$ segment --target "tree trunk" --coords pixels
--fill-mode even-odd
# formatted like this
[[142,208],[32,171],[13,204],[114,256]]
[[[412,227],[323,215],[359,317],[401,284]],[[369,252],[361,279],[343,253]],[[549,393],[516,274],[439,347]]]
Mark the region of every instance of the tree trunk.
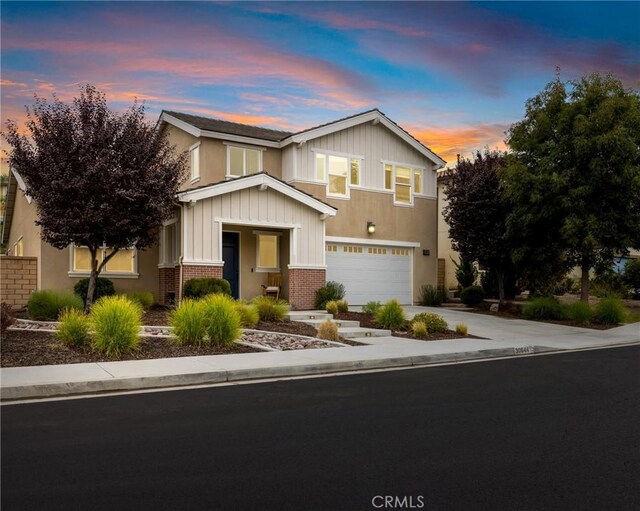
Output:
[[97,256],[97,249],[89,248],[90,252],[92,261],[92,268],[89,280],[85,305],[84,310],[85,314],[89,313],[90,310],[93,303],[97,281],[98,276],[99,274]]
[[588,264],[583,263],[581,267],[581,302],[588,302],[589,298],[589,270],[590,268]]
[[497,281],[498,287],[499,301],[500,305],[503,305],[505,300],[504,279],[504,273],[499,271],[496,271]]

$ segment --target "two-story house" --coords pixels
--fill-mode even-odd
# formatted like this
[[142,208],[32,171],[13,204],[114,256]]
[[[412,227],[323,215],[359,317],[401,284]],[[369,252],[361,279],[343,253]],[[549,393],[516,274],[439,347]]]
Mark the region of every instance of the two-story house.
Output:
[[[162,112],[158,126],[165,131],[178,150],[190,152],[190,174],[176,200],[176,217],[163,225],[158,247],[144,252],[123,251],[108,264],[104,276],[112,279],[119,290],[137,289],[152,290],[161,304],[180,296],[183,284],[191,278],[203,276],[223,277],[231,282],[234,297],[249,299],[260,293],[270,274],[280,274],[283,296],[297,309],[312,308],[316,290],[330,280],[345,284],[347,301],[353,305],[396,298],[405,305],[415,301],[421,284],[436,284],[437,260],[437,195],[436,172],[446,162],[376,109],[295,133],[291,133],[168,111]],[[39,288],[71,288],[77,278],[88,274],[88,251],[78,246],[59,251],[43,243],[26,254],[39,257]],[[24,229],[34,222],[24,194],[15,204],[14,224]],[[20,238],[33,238],[12,227],[7,246],[11,248]],[[15,221],[22,216],[27,222]]]

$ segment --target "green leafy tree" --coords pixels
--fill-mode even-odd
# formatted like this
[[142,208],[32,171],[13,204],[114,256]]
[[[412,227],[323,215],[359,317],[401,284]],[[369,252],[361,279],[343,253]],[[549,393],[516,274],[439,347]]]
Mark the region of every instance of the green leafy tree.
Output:
[[557,78],[546,86],[542,92],[527,102],[525,118],[511,127],[507,135],[507,142],[512,150],[505,181],[508,196],[515,206],[508,221],[510,233],[527,240],[519,256],[530,267],[542,268],[540,254],[562,254],[562,264],[581,267],[581,300],[589,300],[589,271],[610,265],[615,254],[626,254],[629,247],[637,248],[640,244],[640,98],[636,92],[624,88],[621,82],[609,75],[593,74],[565,84]]
[[483,267],[495,274],[498,284],[500,302],[504,301],[504,274],[512,267],[510,239],[508,239],[506,221],[512,207],[505,198],[500,171],[505,161],[505,156],[502,152],[485,150],[484,154],[478,150],[473,161],[466,159],[459,160],[448,181],[444,192],[449,203],[443,210],[444,219],[449,225],[449,232],[454,250],[477,262]]
[[[70,106],[55,98],[51,104],[38,96],[32,109],[27,108],[27,135],[21,134],[16,123],[9,120],[3,135],[11,147],[10,162],[23,178],[27,194],[35,200],[38,214],[36,224],[40,226],[42,239],[60,250],[72,243],[89,248],[92,261],[86,304],[87,312],[91,306],[98,276],[117,251],[131,247],[143,250],[154,244],[162,222],[173,215],[173,199],[185,175],[187,154],[176,155],[165,134],[144,120],[144,106],[136,103],[121,115],[112,111],[107,106],[105,95],[93,86],[85,85]],[[110,250],[100,262],[97,257],[104,244]]]

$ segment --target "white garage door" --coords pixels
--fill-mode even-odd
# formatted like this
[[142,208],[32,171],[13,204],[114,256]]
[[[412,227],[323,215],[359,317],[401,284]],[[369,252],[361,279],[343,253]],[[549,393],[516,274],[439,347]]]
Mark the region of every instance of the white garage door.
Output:
[[351,305],[363,305],[370,301],[377,301],[384,302],[394,298],[402,304],[412,304],[412,248],[331,243],[326,243],[327,281],[334,281],[344,284],[346,291],[345,298]]

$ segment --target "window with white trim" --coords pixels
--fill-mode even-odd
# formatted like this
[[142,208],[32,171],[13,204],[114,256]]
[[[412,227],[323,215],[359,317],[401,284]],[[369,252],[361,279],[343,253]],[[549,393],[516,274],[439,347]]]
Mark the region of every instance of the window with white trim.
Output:
[[262,152],[261,150],[244,147],[228,145],[227,148],[227,174],[231,176],[236,176],[238,177],[258,173],[262,171]]
[[333,155],[315,152],[315,177],[317,181],[322,181],[327,183],[327,195],[339,197],[349,197],[349,192],[350,186],[360,186],[360,180],[361,158],[357,157]]
[[[101,274],[111,275],[118,274],[137,275],[136,252],[134,247],[129,249],[121,249],[108,261]],[[91,273],[91,257],[90,250],[86,247],[72,245],[72,257],[71,272],[76,273]],[[103,245],[98,251],[97,256],[98,265],[100,265],[106,256],[111,253],[111,249]]]
[[256,271],[279,271],[279,235],[270,233],[256,233],[257,239],[257,256]]
[[190,160],[191,182],[199,180],[200,176],[200,160],[199,156],[200,142],[190,148]]
[[384,189],[394,191],[394,202],[400,204],[413,204],[413,196],[416,194],[424,194],[424,170],[410,166],[384,163]]

